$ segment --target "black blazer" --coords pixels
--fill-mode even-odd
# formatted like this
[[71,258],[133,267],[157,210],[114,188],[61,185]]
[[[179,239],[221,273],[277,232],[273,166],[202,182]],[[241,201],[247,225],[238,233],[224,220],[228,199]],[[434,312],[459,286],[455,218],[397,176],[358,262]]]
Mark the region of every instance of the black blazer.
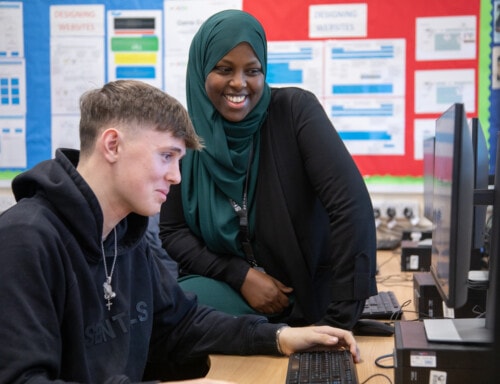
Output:
[[[261,147],[255,206],[255,231],[253,239],[257,262],[271,275],[294,289],[295,304],[289,316],[282,320],[292,324],[326,323],[351,329],[358,317],[366,298],[376,293],[376,235],[372,205],[365,183],[355,164],[320,103],[312,93],[298,88],[272,89],[272,97],[267,118],[261,129]],[[209,251],[201,240],[188,229],[184,220],[179,186],[174,186],[161,212],[160,235],[164,246],[171,257],[178,261],[182,270],[225,281],[239,291],[249,267],[246,261],[238,256],[216,254]]]

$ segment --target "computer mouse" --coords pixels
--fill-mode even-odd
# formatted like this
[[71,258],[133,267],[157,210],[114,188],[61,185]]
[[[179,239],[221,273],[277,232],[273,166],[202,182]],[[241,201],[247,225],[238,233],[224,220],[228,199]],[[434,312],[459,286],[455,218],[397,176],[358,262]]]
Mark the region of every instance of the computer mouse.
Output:
[[394,333],[394,327],[387,323],[381,321],[369,319],[359,319],[352,331],[354,335],[365,336],[392,336]]

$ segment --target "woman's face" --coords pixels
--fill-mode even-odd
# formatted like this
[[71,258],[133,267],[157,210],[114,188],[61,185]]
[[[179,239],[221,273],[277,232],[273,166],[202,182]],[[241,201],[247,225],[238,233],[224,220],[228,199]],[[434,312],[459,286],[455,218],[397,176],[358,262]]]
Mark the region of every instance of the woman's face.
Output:
[[255,106],[261,98],[265,83],[261,65],[252,48],[248,43],[240,43],[227,54],[219,61],[208,75],[205,82],[205,89],[210,100],[219,113],[227,120],[233,122],[238,122],[244,119]]

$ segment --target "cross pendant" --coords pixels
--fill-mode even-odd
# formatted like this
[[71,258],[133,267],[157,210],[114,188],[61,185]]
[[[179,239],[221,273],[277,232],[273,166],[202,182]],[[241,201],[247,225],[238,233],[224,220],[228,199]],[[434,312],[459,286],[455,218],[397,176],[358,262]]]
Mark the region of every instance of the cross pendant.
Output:
[[103,282],[104,293],[104,297],[107,302],[106,307],[107,305],[108,309],[109,311],[112,304],[111,299],[115,297],[117,293],[113,292],[111,284],[111,279],[109,278],[108,277],[104,283]]

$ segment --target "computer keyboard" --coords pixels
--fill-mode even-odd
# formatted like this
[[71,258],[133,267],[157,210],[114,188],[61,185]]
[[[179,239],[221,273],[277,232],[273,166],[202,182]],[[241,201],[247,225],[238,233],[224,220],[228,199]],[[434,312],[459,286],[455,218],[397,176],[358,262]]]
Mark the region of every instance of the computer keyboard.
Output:
[[377,238],[376,245],[377,250],[393,250],[397,248],[401,245],[401,239],[399,238]]
[[376,295],[371,297],[366,300],[364,309],[361,318],[368,319],[375,319],[396,320],[401,318],[402,314],[401,307],[393,291],[381,291]]
[[346,350],[334,350],[332,351],[314,351],[295,353],[290,355],[286,381],[286,384],[358,384],[358,379],[355,365],[351,353]]

